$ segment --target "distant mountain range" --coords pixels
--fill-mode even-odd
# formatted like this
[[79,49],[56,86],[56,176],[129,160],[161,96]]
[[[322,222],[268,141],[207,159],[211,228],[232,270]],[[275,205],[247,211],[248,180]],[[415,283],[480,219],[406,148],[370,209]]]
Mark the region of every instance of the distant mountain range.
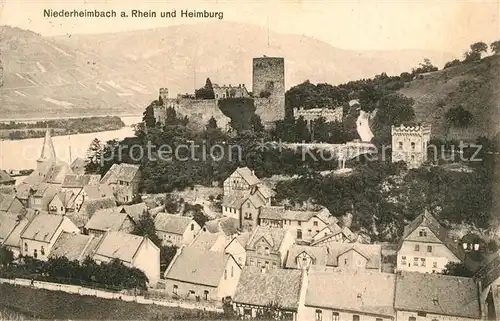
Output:
[[0,49],[3,67],[2,118],[20,118],[88,115],[118,115],[142,113],[147,104],[158,97],[158,88],[167,87],[172,94],[192,92],[194,87],[201,87],[207,77],[217,84],[245,84],[251,89],[252,58],[264,55],[285,57],[286,77],[286,88],[294,86],[308,79],[312,82],[324,82],[335,84],[371,77],[382,72],[391,75],[409,71],[425,58],[429,58],[436,65],[440,66],[456,57],[447,53],[417,50],[373,51],[355,51],[338,49],[326,43],[310,37],[269,32],[269,47],[267,30],[256,26],[229,22],[212,22],[155,29],[105,34],[44,37],[33,32],[6,26],[0,27],[1,36]]

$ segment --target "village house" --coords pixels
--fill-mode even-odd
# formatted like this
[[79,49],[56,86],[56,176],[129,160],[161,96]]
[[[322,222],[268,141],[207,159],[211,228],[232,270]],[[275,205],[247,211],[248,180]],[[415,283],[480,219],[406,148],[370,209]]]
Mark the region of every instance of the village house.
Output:
[[111,187],[119,204],[126,204],[132,202],[134,198],[139,193],[139,183],[141,174],[139,165],[135,165],[123,163],[119,164],[114,164],[103,177],[100,183]]
[[21,213],[25,208],[22,202],[13,194],[0,194],[0,212],[19,213]]
[[402,271],[396,274],[396,287],[394,304],[396,312],[397,320],[420,321],[446,320],[469,321],[481,320],[481,315],[480,304],[477,285],[474,279],[469,278],[435,274]]
[[172,245],[180,247],[182,245],[188,245],[192,242],[196,235],[200,232],[201,228],[196,221],[189,217],[164,213],[158,213],[154,220],[156,232],[164,245]]
[[148,212],[148,208],[145,202],[142,203],[140,203],[129,205],[123,205],[118,207],[117,211],[121,213],[125,213],[129,215],[133,220],[136,223],[140,220],[143,215]]
[[352,232],[347,226],[341,227],[336,223],[332,223],[320,230],[320,232],[313,236],[311,243],[312,246],[325,246],[331,243],[348,243],[356,241],[359,236]]
[[263,208],[259,216],[260,226],[282,228],[288,230],[295,238],[297,242],[311,242],[314,236],[329,225],[338,222],[336,218],[331,216],[330,212],[325,208],[318,211],[299,211],[287,210],[283,207],[273,206]]
[[49,211],[49,205],[54,198],[60,191],[60,186],[47,183],[40,183],[30,187],[28,198],[28,208],[36,209],[43,211]]
[[311,266],[309,273],[305,274],[303,286],[306,292],[304,300],[304,306],[299,309],[298,320],[333,321],[347,320],[360,321],[366,320],[381,321],[395,320],[394,300],[395,286],[395,274],[366,271],[330,271],[318,266]]
[[481,268],[477,270],[474,276],[479,288],[482,318],[489,320],[498,320],[500,317],[500,251],[498,251],[488,259]]
[[279,316],[283,319],[296,321],[300,298],[302,279],[302,273],[298,270],[272,269],[270,270],[263,268],[252,266],[246,266],[242,271],[241,277],[234,296],[233,303],[237,314],[246,319],[255,318],[259,316],[267,316],[270,320],[269,314]]
[[262,227],[258,226],[252,233],[247,243],[246,248],[247,257],[245,265],[263,267],[267,269],[273,268],[273,269],[285,267],[286,261],[286,257],[290,248],[294,243],[293,237],[289,231],[283,229]]
[[463,262],[465,254],[461,246],[448,237],[448,231],[426,210],[413,221],[405,227],[404,233],[399,244],[397,256],[397,270],[422,272],[423,273],[438,273],[442,271],[448,262]]
[[236,261],[240,266],[244,266],[246,261],[246,253],[245,246],[251,234],[247,233],[243,233],[239,235],[232,236],[228,236],[223,233],[212,233],[201,231],[195,238],[189,247],[205,251],[212,251],[221,252],[232,255]]
[[85,235],[77,233],[63,232],[56,241],[53,246],[50,254],[49,258],[65,257],[70,261],[77,261],[81,263],[87,258],[91,258],[97,246],[102,239],[99,237],[95,237],[91,235]]
[[165,278],[164,283],[166,292],[171,294],[173,298],[209,301],[221,301],[228,297],[233,297],[241,274],[241,268],[232,255],[223,252],[213,251],[206,251],[195,248],[185,247],[181,247],[169,266],[165,272]]
[[254,172],[247,167],[238,167],[223,183],[223,193],[224,197],[236,194],[248,197],[251,193],[258,185],[262,184],[261,180],[256,176]]
[[15,258],[19,257],[21,253],[21,234],[27,225],[28,225],[29,221],[28,219],[21,219],[15,222],[14,226],[10,225],[12,221],[10,223],[6,221],[6,225],[2,228],[2,232],[4,240],[2,241],[2,245],[3,245],[13,252]]
[[330,243],[327,248],[328,249],[329,265],[344,271],[368,270],[381,272],[382,262],[382,250],[380,244],[364,244],[356,242],[354,243]]
[[69,174],[65,176],[65,177],[61,187],[62,191],[71,191],[75,194],[79,194],[84,187],[90,185],[99,185],[100,179],[101,179],[100,175],[88,174],[79,175],[73,174]]
[[229,217],[223,217],[212,220],[207,221],[203,227],[202,226],[202,231],[212,233],[223,233],[227,236],[234,236],[240,232],[240,225],[239,220]]
[[62,232],[79,232],[79,229],[65,216],[49,214],[38,214],[33,217],[22,232],[20,237],[21,241],[21,254],[24,256],[31,256],[40,260],[46,260],[48,257],[54,244]]
[[4,212],[0,212],[0,244],[4,244],[3,243],[14,229],[19,222],[20,220],[17,213]]
[[116,201],[114,197],[105,197],[101,198],[91,199],[88,198],[84,201],[79,212],[70,212],[66,213],[66,217],[70,218],[73,223],[84,233],[85,226],[94,213],[100,210],[105,209],[116,207]]
[[103,236],[96,249],[93,255],[93,259],[98,263],[102,262],[107,263],[114,259],[118,259],[126,266],[136,268],[144,272],[149,281],[149,286],[155,286],[160,278],[160,250],[149,238],[130,234],[122,232],[108,232]]
[[103,209],[96,212],[94,214],[86,224],[85,227],[86,234],[97,236],[103,235],[109,231],[118,231],[127,233],[131,233],[133,231],[135,224],[132,218],[126,213],[115,212],[114,207],[109,209]]
[[56,194],[50,203],[49,202],[48,209],[49,213],[63,215],[68,211],[68,209],[73,207],[74,205],[75,194],[71,190],[63,191],[62,190]]
[[293,244],[288,253],[285,267],[288,269],[299,269],[306,270],[312,265],[330,266],[333,265],[329,261],[329,249],[326,247],[314,247],[302,245]]

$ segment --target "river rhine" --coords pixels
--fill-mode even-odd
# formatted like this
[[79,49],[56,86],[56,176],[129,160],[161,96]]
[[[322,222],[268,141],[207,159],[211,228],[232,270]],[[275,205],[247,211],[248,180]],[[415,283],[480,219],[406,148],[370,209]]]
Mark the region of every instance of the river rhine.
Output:
[[[141,121],[141,116],[129,116],[125,117],[120,117],[127,126],[119,130],[71,135],[59,136],[52,137],[57,157],[61,160],[68,163],[78,157],[85,158],[89,145],[94,138],[98,138],[101,142],[133,136],[134,132],[131,126]],[[6,140],[0,141],[0,169],[9,170],[34,169],[36,166],[36,160],[39,158],[43,142],[43,138],[29,138],[31,139],[13,140]]]

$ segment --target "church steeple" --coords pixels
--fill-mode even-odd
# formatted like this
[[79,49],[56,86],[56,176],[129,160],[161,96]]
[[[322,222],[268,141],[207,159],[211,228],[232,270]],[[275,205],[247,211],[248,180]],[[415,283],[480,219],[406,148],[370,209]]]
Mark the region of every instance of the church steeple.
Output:
[[37,162],[46,162],[51,161],[55,162],[56,160],[56,155],[50,132],[50,129],[47,127],[46,133],[43,144],[40,157]]

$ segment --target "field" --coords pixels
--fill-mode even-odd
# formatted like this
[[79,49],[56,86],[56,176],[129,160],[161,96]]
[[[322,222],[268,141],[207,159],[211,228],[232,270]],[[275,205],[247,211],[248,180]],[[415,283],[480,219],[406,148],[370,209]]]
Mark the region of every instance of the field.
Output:
[[81,296],[62,292],[14,286],[9,284],[0,284],[0,320],[52,319],[65,320],[69,319],[116,320],[191,320],[203,319],[208,320],[219,320],[222,315],[195,310],[149,305],[98,298],[90,296]]

